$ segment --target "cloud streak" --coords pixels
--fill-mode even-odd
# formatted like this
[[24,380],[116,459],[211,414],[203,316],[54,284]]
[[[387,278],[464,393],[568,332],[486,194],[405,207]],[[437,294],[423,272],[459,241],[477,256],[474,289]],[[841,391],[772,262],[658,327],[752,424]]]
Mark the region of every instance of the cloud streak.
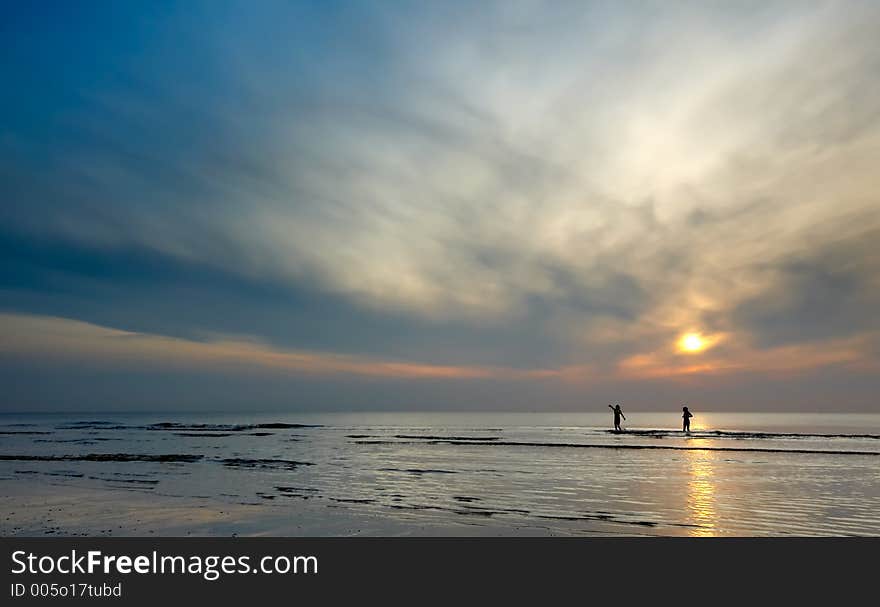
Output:
[[510,380],[537,379],[557,376],[558,372],[547,370],[529,370],[495,367],[476,367],[422,364],[316,352],[281,350],[252,339],[216,336],[204,341],[198,341],[125,331],[54,317],[0,314],[0,355],[64,362],[77,361],[110,368],[163,367],[175,370],[203,369],[215,372],[245,372],[256,369],[268,372],[306,376],[347,376],[411,380],[430,379],[464,380],[473,379],[503,379]]

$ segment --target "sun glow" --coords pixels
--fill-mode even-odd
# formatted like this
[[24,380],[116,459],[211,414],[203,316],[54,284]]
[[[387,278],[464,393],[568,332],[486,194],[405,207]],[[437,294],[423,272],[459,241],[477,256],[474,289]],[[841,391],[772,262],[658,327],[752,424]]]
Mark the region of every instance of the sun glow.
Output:
[[687,333],[680,338],[678,342],[678,349],[683,352],[694,353],[701,351],[707,347],[707,341],[698,333]]

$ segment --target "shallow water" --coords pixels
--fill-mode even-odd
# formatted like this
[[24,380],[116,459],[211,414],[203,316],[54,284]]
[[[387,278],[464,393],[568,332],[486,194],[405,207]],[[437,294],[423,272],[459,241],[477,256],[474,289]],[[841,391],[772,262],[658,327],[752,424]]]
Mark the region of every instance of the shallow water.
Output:
[[690,437],[680,433],[678,416],[628,412],[627,433],[608,432],[610,414],[504,414],[420,413],[257,415],[0,415],[0,482],[6,495],[24,494],[36,484],[50,483],[59,490],[92,486],[132,492],[201,499],[221,507],[224,503],[259,504],[267,508],[294,508],[303,500],[336,508],[351,508],[389,519],[447,518],[451,524],[538,527],[567,534],[736,535],[880,535],[880,414],[704,414],[696,413]]

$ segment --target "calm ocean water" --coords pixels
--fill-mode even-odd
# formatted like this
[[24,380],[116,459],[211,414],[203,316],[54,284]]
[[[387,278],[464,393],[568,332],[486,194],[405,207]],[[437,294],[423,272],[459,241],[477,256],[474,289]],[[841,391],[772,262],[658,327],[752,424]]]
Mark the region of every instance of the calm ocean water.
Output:
[[740,535],[880,535],[880,414],[706,414],[696,411],[690,436],[681,435],[679,415],[627,412],[626,433],[610,433],[611,413],[579,414],[456,413],[129,415],[0,415],[0,482],[7,496],[27,492],[30,487],[48,484],[61,493],[65,487],[98,487],[118,491],[121,499],[130,492],[195,499],[219,509],[230,503],[259,505],[273,513],[305,503],[352,509],[381,518],[410,521],[416,529],[421,516],[447,520],[452,525],[502,525],[512,529],[536,527],[563,534]]

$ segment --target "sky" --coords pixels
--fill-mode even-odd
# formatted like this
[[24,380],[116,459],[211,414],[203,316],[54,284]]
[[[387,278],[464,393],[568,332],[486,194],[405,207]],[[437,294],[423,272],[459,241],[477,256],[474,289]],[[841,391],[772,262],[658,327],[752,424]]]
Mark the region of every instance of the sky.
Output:
[[437,410],[595,411],[614,401],[633,410],[849,411],[880,412],[880,8],[877,2],[318,2],[64,2],[4,3],[0,20],[0,252],[0,411]]

